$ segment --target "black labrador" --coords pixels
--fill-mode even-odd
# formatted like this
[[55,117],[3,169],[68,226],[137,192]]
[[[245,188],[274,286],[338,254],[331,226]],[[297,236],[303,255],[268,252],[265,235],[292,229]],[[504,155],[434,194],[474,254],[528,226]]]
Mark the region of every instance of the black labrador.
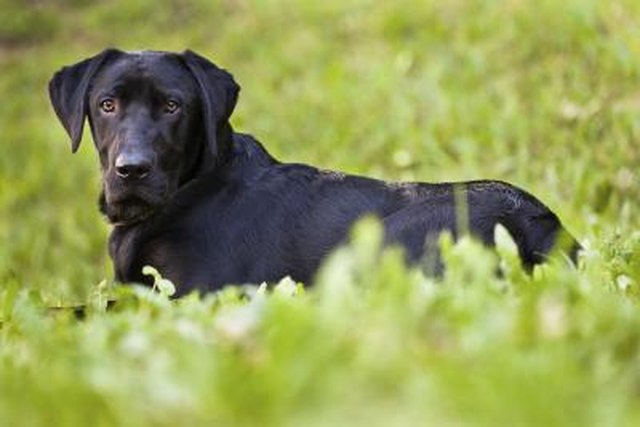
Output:
[[176,284],[180,295],[193,289],[214,290],[225,284],[273,282],[287,275],[308,284],[325,256],[343,241],[352,223],[367,213],[378,216],[383,221],[386,242],[403,244],[409,262],[418,262],[426,256],[437,257],[437,251],[427,250],[444,229],[459,234],[456,212],[465,211],[468,231],[491,247],[496,224],[502,224],[515,239],[524,268],[543,262],[551,251],[559,246],[574,260],[579,245],[562,226],[556,215],[530,194],[505,182],[479,181],[460,183],[394,183],[322,170],[307,165],[279,163],[251,136],[234,132],[228,120],[237,102],[239,87],[230,74],[192,51],[177,53],[147,51],[127,53],[110,48],[97,55],[57,71],[48,85],[54,110],[71,138],[74,153],[79,147],[86,117],[99,155],[103,181],[100,208],[114,227],[108,244],[117,280],[124,282],[146,282],[141,272],[143,265],[153,265]]

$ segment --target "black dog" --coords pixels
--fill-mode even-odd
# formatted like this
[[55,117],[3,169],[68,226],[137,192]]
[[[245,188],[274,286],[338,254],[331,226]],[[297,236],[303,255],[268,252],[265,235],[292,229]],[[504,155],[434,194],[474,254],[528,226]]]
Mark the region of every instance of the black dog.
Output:
[[232,132],[229,122],[240,89],[229,73],[189,50],[181,54],[150,51],[127,53],[112,49],[56,72],[49,85],[51,101],[58,116],[70,136],[74,153],[80,144],[84,121],[87,116],[101,163],[103,186],[99,207],[114,226],[109,245],[117,280],[125,282],[145,282],[140,270],[145,264],[153,265],[178,285],[180,295],[192,289],[212,290],[228,283],[252,283],[277,280],[288,274],[298,281],[309,283],[325,255],[344,240],[350,225],[365,214],[375,214],[384,222],[386,242],[403,244],[409,262],[418,262],[439,233],[446,230],[458,235],[456,211],[466,210],[468,231],[491,247],[496,224],[503,224],[514,238],[524,267],[530,269],[559,245],[574,259],[579,245],[562,227],[556,215],[531,195],[508,184],[495,181],[477,181],[457,184],[393,183],[321,170],[303,164],[284,164],[274,160],[252,136]]

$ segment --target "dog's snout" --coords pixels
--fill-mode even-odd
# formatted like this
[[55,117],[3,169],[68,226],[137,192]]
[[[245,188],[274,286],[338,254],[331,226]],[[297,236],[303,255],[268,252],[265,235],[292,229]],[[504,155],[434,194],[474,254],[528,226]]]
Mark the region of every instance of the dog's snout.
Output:
[[123,179],[141,179],[147,176],[151,170],[151,162],[145,156],[138,154],[120,154],[117,158],[115,164],[116,174]]

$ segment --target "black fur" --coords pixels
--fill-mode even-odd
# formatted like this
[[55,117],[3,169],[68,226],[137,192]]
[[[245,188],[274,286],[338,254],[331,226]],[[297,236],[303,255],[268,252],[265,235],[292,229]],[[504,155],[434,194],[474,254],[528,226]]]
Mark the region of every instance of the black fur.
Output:
[[[409,262],[419,262],[428,250],[437,259],[434,242],[440,232],[447,230],[458,236],[461,226],[491,247],[496,224],[503,224],[516,241],[524,268],[540,263],[557,245],[574,260],[579,245],[563,228],[556,215],[530,194],[507,183],[495,181],[476,181],[460,183],[394,183],[317,169],[308,165],[279,163],[251,136],[233,132],[228,120],[236,103],[239,88],[230,74],[195,53],[140,52],[126,53],[111,49],[56,73],[50,83],[50,99],[76,150],[80,142],[83,121],[87,116],[102,165],[103,189],[99,206],[114,226],[109,243],[117,280],[125,282],[146,282],[140,271],[145,264],[153,265],[178,286],[180,295],[192,289],[212,290],[228,283],[252,283],[277,280],[287,275],[309,284],[325,255],[343,241],[353,222],[366,214],[375,214],[384,222],[386,242],[404,245]],[[459,222],[461,209],[468,216]],[[437,262],[436,273],[443,267]]]

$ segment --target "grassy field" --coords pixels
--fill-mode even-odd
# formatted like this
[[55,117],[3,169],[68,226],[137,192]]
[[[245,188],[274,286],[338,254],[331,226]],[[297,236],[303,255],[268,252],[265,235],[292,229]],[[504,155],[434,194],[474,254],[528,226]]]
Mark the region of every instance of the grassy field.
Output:
[[[633,0],[388,1],[150,1],[0,1],[0,426],[103,425],[407,426],[414,425],[640,426],[640,3]],[[236,129],[256,135],[277,158],[388,179],[432,181],[490,178],[512,182],[538,195],[586,247],[577,271],[559,259],[528,277],[520,271],[507,238],[495,256],[467,240],[455,245],[444,239],[442,248],[450,266],[444,279],[434,281],[402,266],[398,252],[379,253],[376,222],[364,222],[354,234],[354,243],[333,255],[312,289],[303,290],[286,279],[271,292],[253,287],[231,288],[214,295],[192,295],[176,302],[143,289],[114,287],[106,247],[107,226],[97,211],[98,163],[88,134],[78,154],[72,156],[67,138],[47,102],[46,83],[55,70],[111,46],[127,49],[195,50],[230,70],[243,89],[232,121]],[[88,303],[89,317],[80,323],[64,313],[45,311],[43,305]],[[116,295],[122,302],[115,311],[105,312],[105,300]],[[495,263],[503,265],[504,277],[493,276]]]

